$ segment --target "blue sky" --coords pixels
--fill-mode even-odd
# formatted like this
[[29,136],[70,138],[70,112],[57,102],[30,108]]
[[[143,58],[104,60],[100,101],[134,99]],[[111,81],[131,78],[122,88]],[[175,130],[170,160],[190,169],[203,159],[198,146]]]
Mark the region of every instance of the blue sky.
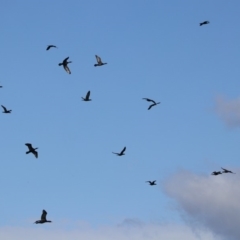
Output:
[[[212,171],[225,167],[235,170],[239,168],[240,85],[239,76],[239,51],[240,29],[238,28],[240,3],[234,0],[230,2],[222,1],[120,1],[36,1],[24,0],[11,2],[4,1],[0,10],[1,26],[1,62],[0,84],[4,86],[0,91],[0,103],[13,111],[10,115],[1,114],[1,135],[0,202],[1,210],[0,227],[22,227],[33,231],[37,228],[49,229],[58,227],[62,228],[61,221],[84,222],[92,227],[113,226],[133,218],[146,223],[162,223],[185,224],[184,220],[175,208],[178,199],[173,200],[165,189],[166,183],[175,174],[183,170],[208,178]],[[48,218],[54,222],[50,225],[35,226],[32,222],[39,219],[42,209],[48,210]],[[26,155],[28,141],[38,148],[39,158],[35,159],[33,155]],[[57,64],[69,56],[72,63],[68,65],[72,73],[68,74]],[[142,100],[143,97],[153,99],[162,103],[148,111],[149,102]],[[95,68],[95,54],[99,55],[107,65]],[[125,157],[117,157],[111,152],[120,152],[125,145],[127,148]],[[83,102],[80,98],[85,96],[90,89],[92,102]],[[158,185],[153,187],[147,186],[146,180],[157,180]],[[59,48],[45,51],[48,44],[55,44]],[[199,22],[210,20],[210,24],[199,27]],[[70,223],[65,229],[72,228]]]

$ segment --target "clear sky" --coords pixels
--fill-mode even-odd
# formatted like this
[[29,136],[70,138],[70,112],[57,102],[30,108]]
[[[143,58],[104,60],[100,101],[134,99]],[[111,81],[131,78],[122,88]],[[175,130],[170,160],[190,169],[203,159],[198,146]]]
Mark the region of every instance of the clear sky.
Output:
[[[205,207],[221,183],[225,188],[219,190],[219,194],[227,188],[233,195],[240,196],[238,188],[231,189],[233,178],[240,180],[239,175],[240,79],[239,57],[240,29],[240,2],[236,0],[228,1],[187,1],[147,0],[115,1],[71,0],[67,1],[24,0],[20,1],[3,1],[0,10],[1,47],[0,104],[12,110],[11,114],[0,114],[1,139],[0,196],[0,238],[32,240],[36,235],[41,239],[100,239],[110,240],[114,235],[122,239],[177,239],[182,234],[187,239],[225,239],[230,228],[221,232],[225,224],[219,225],[213,220],[224,204],[230,201],[225,195],[215,199],[213,206],[219,203],[219,208],[211,215]],[[40,218],[42,209],[46,210],[51,224],[37,225],[32,223]],[[221,170],[221,166],[237,172],[237,175],[225,174],[211,177],[211,172]],[[33,147],[38,147],[39,159],[30,154],[26,155],[27,148],[24,143],[32,143]],[[59,63],[69,55],[71,75],[67,74]],[[141,98],[149,98],[162,103],[147,111],[149,103]],[[196,214],[199,205],[193,204],[201,196],[204,203],[200,214]],[[95,67],[97,53],[107,65]],[[126,146],[125,156],[119,157],[111,153],[120,151]],[[92,102],[81,101],[90,89]],[[237,226],[232,240],[240,239],[240,233]],[[157,180],[157,186],[148,186],[147,180]],[[55,44],[58,48],[45,51],[48,44]],[[136,226],[145,234],[135,237]],[[193,228],[189,221],[189,217],[199,224]],[[203,192],[209,187],[210,194],[205,199]],[[207,20],[211,23],[200,27],[199,23]],[[204,218],[198,217],[203,212],[210,214]],[[233,211],[240,211],[240,203]],[[192,198],[184,196],[186,190]],[[196,188],[189,186],[196,181]],[[86,225],[89,232],[82,232]],[[240,224],[240,216],[234,221]],[[192,205],[191,212],[186,206]]]

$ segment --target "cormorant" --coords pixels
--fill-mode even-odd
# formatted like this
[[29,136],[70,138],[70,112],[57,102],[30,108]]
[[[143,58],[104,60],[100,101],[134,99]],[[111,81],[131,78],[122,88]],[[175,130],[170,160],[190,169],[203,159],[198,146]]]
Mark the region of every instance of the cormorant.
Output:
[[200,25],[200,26],[211,23],[208,21],[203,21],[205,22],[201,22]]
[[48,50],[53,47],[56,48],[58,48],[54,45],[48,45],[47,49],[45,50]]
[[223,174],[219,171],[214,171],[214,173],[213,171],[211,175],[216,175]]
[[91,101],[90,97],[89,99],[90,95],[90,91],[88,91],[85,98],[82,97],[83,101]]
[[156,180],[152,181],[145,181],[149,183],[149,185],[153,186],[154,185],[158,185],[154,182],[156,182]]
[[2,112],[5,113],[11,113],[12,110],[7,110],[6,107],[5,107],[2,105],[1,105],[4,111]]
[[29,151],[26,152],[26,154],[33,153],[36,158],[38,158],[38,152],[35,150],[39,148],[34,148],[33,149],[32,144],[28,143],[24,144],[28,147]]
[[145,99],[147,101],[152,102],[154,103],[150,105],[148,109],[149,111],[153,106],[157,106],[155,105],[162,103],[160,102],[156,103],[155,101],[148,98],[142,98]]
[[228,173],[237,174],[232,172],[232,171],[225,169],[221,167],[224,171],[221,172],[224,173]]
[[101,66],[106,64],[108,63],[102,63],[102,61],[100,57],[96,55],[95,55],[97,62],[98,63],[93,65],[96,67],[97,66]]
[[126,155],[124,153],[126,149],[126,147],[124,147],[122,151],[119,153],[112,152],[112,153],[118,155],[119,156]]
[[41,220],[39,220],[35,221],[36,224],[40,224],[38,223],[42,224],[48,222],[53,222],[46,219],[47,213],[45,210],[42,211]]
[[71,72],[68,66],[69,63],[73,63],[70,61],[71,62],[66,61],[70,58],[68,57],[64,59],[62,63],[59,63],[59,66],[63,65],[63,67],[67,73],[71,74]]

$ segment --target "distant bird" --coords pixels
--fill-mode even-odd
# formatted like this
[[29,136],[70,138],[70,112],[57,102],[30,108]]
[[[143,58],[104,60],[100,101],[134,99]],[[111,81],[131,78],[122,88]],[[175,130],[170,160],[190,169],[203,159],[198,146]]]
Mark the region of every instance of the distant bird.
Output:
[[71,62],[66,61],[70,58],[68,57],[64,59],[62,63],[59,63],[59,66],[63,65],[63,67],[67,73],[71,74],[71,72],[68,66],[69,63],[73,63],[70,61]]
[[228,173],[237,174],[232,172],[232,171],[225,169],[221,167],[224,171],[221,172],[224,173]]
[[156,182],[156,180],[152,181],[145,181],[149,183],[149,185],[153,186],[154,185],[158,185],[154,182]]
[[102,63],[102,61],[100,57],[96,55],[95,55],[97,62],[98,63],[93,65],[96,67],[97,66],[101,66],[106,64],[108,63]]
[[200,25],[200,26],[211,23],[208,21],[203,21],[205,22],[201,22]]
[[29,151],[26,152],[26,154],[33,153],[36,158],[38,158],[38,152],[35,150],[39,148],[34,148],[33,149],[32,144],[28,143],[24,144],[28,147]]
[[124,153],[126,149],[126,147],[124,147],[122,151],[119,153],[112,152],[112,153],[118,155],[119,156],[126,155]]
[[85,98],[82,97],[83,101],[91,101],[90,97],[89,99],[90,95],[90,91],[88,91]]
[[216,175],[223,174],[219,171],[214,171],[214,173],[213,171],[211,175]]
[[1,89],[3,86],[0,86]]
[[40,224],[38,223],[42,224],[48,222],[53,222],[46,219],[47,213],[45,210],[42,211],[41,220],[39,220],[35,221],[36,224]]
[[152,102],[154,103],[150,105],[148,109],[149,111],[153,106],[157,106],[155,105],[162,103],[160,102],[156,103],[155,101],[148,98],[142,98],[145,100],[151,102]]
[[45,50],[48,50],[53,47],[54,48],[58,48],[54,45],[48,45],[47,49]]
[[11,113],[12,110],[7,110],[6,107],[5,107],[2,105],[1,105],[4,111],[2,112],[5,113]]

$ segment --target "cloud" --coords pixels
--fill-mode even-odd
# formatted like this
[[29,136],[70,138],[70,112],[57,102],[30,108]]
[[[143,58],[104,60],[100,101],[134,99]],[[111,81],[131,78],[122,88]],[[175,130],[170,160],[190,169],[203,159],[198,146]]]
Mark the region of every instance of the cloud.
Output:
[[43,240],[41,239],[50,240],[70,240],[68,239],[77,240],[114,240],[160,240],[166,240],[164,239],[173,240],[218,240],[212,234],[207,231],[194,231],[189,227],[184,225],[166,224],[147,224],[134,219],[125,219],[123,223],[116,226],[104,226],[97,228],[89,228],[83,229],[80,225],[77,229],[66,230],[46,228],[42,225],[38,226],[34,225],[33,227],[0,227],[0,239],[9,240],[15,239],[22,240]]
[[197,175],[187,171],[180,171],[168,179],[164,184],[165,193],[177,202],[178,209],[183,216],[187,223],[195,229],[199,229],[202,227],[208,228],[212,232],[226,240],[240,240],[240,189],[239,185],[240,179],[240,175],[224,174],[216,176],[208,175]]
[[215,106],[215,110],[216,112],[220,117],[228,126],[235,127],[239,127],[240,125],[240,98],[235,99],[231,100],[228,100],[223,97],[220,96],[216,98],[215,102],[216,102]]

